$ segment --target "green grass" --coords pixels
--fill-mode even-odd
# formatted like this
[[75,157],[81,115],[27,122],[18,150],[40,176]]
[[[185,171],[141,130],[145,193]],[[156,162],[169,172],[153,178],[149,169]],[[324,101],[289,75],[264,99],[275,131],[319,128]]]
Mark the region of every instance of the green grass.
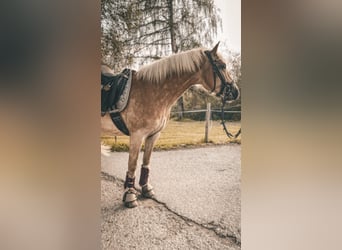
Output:
[[[240,144],[241,140],[240,136],[236,139],[231,139],[227,137],[224,131],[222,126],[219,121],[212,121],[209,131],[209,143],[204,142],[205,125],[205,121],[176,121],[170,120],[166,127],[162,132],[160,137],[155,146],[155,150],[166,150],[182,148],[196,147],[210,145],[219,145],[231,143],[236,143]],[[109,136],[102,136],[101,138],[103,143],[110,145],[112,151],[128,151],[129,147],[129,136],[117,136],[115,141],[115,137]],[[241,124],[238,122],[231,122],[226,124],[230,132],[234,134],[239,130]]]

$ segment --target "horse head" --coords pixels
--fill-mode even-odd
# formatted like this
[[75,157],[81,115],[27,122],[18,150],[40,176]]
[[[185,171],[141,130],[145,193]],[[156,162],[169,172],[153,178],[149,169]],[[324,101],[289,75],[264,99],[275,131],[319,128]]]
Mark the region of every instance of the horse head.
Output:
[[217,97],[221,97],[224,102],[228,101],[228,103],[233,101],[239,98],[239,91],[238,86],[234,82],[227,69],[226,64],[223,59],[221,55],[217,53],[219,41],[212,50],[208,50],[204,51],[207,60],[206,61],[203,68],[204,87],[208,90],[215,94]]

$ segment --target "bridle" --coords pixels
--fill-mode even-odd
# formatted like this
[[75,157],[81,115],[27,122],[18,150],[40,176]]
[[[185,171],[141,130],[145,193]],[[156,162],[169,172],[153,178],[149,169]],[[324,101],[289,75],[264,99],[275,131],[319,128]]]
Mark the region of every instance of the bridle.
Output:
[[209,50],[204,51],[204,52],[208,58],[213,70],[214,85],[212,91],[211,89],[211,93],[215,91],[216,87],[216,75],[220,80],[221,82],[220,91],[215,95],[221,97],[222,102],[221,115],[221,123],[223,126],[223,128],[229,138],[236,138],[240,135],[241,131],[241,127],[239,130],[235,135],[231,134],[228,130],[225,124],[224,117],[224,108],[228,98],[233,96],[233,90],[232,85],[233,81],[228,83],[222,74],[221,71],[226,69],[226,64],[224,63],[219,63],[215,62]]
[[231,87],[232,82],[228,83],[222,74],[221,71],[226,69],[226,64],[224,63],[219,63],[215,62],[211,54],[208,50],[204,52],[207,56],[209,60],[212,67],[213,72],[214,84],[213,88],[210,92],[214,92],[216,88],[216,75],[221,81],[221,86],[220,90],[217,94],[217,96],[221,96],[226,100],[228,99],[228,95],[231,94],[232,96],[232,85]]

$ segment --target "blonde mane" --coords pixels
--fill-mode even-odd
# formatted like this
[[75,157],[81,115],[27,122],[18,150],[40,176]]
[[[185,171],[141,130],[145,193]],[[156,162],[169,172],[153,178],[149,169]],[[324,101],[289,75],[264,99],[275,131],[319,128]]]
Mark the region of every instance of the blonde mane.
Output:
[[141,67],[136,76],[139,79],[150,81],[156,83],[160,83],[164,81],[168,78],[175,75],[179,76],[184,73],[193,73],[197,71],[205,58],[204,49],[200,48],[195,49],[191,50],[177,54],[175,54],[170,56],[154,62],[151,64]]

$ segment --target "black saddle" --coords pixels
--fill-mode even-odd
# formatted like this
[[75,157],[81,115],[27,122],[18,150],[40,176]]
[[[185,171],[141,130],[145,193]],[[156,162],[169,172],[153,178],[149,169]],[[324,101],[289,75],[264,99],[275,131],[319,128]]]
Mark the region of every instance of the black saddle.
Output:
[[131,69],[124,69],[120,74],[114,75],[110,73],[101,73],[101,116],[104,116],[108,112],[110,113],[110,117],[117,128],[125,134],[129,136],[129,131],[124,122],[116,105],[122,94],[126,86],[130,73]]
[[101,71],[101,114],[102,116],[107,112],[117,109],[116,104],[122,94],[127,82],[129,75],[130,70],[128,69],[124,69],[121,73],[116,75],[109,73],[102,73]]

